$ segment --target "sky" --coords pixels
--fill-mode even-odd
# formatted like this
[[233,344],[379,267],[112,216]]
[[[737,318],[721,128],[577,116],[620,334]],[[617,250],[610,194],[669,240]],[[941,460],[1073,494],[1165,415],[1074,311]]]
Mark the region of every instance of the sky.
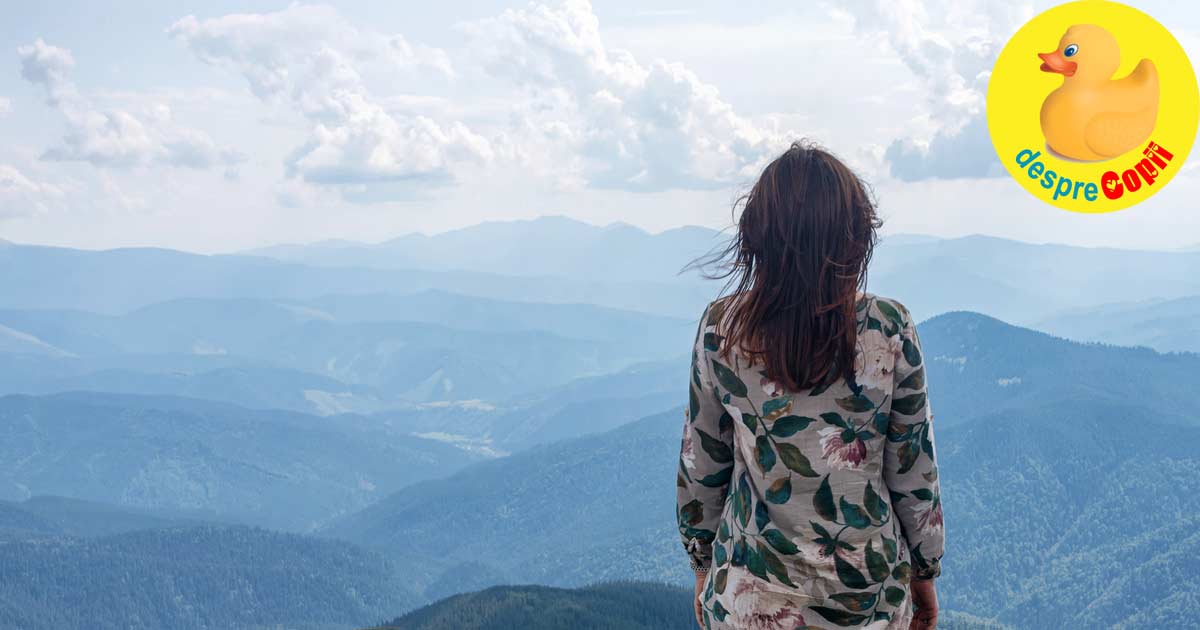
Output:
[[[1200,245],[1200,170],[1193,156],[1167,188],[1143,204],[1117,213],[1084,216],[1037,202],[1003,172],[987,136],[983,107],[989,69],[1006,40],[1029,18],[1056,3],[894,0],[837,2],[605,1],[330,3],[183,1],[21,3],[5,0],[0,10],[0,239],[89,249],[153,245],[215,254],[277,243],[345,239],[374,242],[413,232],[435,233],[489,221],[564,215],[601,226],[618,221],[656,232],[683,225],[729,226],[732,201],[747,189],[764,164],[798,138],[817,142],[844,158],[873,185],[887,233],[919,233],[945,237],[985,234],[1028,241],[1169,250]],[[1193,60],[1200,58],[1200,8],[1185,2],[1138,2],[1178,38]]]

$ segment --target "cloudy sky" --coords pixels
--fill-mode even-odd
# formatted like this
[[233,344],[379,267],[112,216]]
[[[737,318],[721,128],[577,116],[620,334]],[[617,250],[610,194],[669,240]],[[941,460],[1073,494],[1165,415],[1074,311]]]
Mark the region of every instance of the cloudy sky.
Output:
[[[689,223],[721,228],[730,223],[729,205],[768,159],[799,137],[817,140],[848,160],[873,183],[890,233],[989,234],[1031,241],[1146,248],[1174,248],[1200,244],[1200,172],[1194,157],[1167,189],[1142,205],[1110,215],[1078,215],[1042,205],[1003,174],[986,135],[983,108],[988,69],[1009,35],[1051,3],[866,1],[829,3],[696,1],[667,3],[629,1],[378,3],[164,2],[4,2],[0,17],[0,239],[91,248],[149,245],[219,253],[265,244],[338,238],[377,241],[410,232],[437,232],[486,221],[563,214],[598,225],[622,221],[655,231]],[[1138,2],[1174,33],[1194,59],[1200,58],[1200,11],[1182,2]]]

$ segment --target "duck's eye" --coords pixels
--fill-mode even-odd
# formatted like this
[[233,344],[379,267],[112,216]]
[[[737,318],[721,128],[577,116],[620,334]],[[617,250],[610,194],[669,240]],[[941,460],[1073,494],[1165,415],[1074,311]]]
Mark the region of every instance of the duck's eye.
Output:
[[1064,56],[1071,57],[1078,53],[1078,45],[1072,44],[1067,46],[1064,50]]

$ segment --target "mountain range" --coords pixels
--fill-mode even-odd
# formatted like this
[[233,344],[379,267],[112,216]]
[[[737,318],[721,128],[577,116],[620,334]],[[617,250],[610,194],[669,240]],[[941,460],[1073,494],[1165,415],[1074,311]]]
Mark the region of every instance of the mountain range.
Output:
[[[408,235],[380,244],[340,242],[268,247],[244,253],[206,256],[160,249],[138,248],[92,251],[13,244],[0,245],[0,308],[73,309],[116,315],[154,303],[183,298],[234,298],[304,300],[329,295],[406,294],[428,289],[520,302],[585,303],[687,319],[695,318],[719,288],[693,271],[680,273],[690,262],[722,245],[726,236],[707,228],[687,227],[654,234],[626,225],[598,227],[561,217],[544,217],[534,220],[484,224],[433,236]],[[1200,251],[1151,251],[1025,243],[982,235],[946,239],[895,235],[883,239],[875,254],[870,275],[871,291],[903,298],[919,320],[951,310],[977,310],[1015,323],[1032,324],[1070,310],[1123,302],[1200,296]]]
[[[904,297],[919,320],[951,310],[973,310],[1026,325],[1065,310],[1110,303],[1200,295],[1200,250],[1149,251],[1028,243],[977,235],[947,239],[901,234],[884,236],[872,261],[870,289],[881,294]],[[364,267],[498,273],[507,276],[568,276],[584,282],[688,282],[695,274],[677,275],[687,264],[725,244],[730,232],[688,226],[653,234],[628,225],[593,226],[564,217],[549,216],[525,221],[486,223],[436,235],[410,234],[376,244],[343,241],[261,248],[243,253],[326,267]],[[696,317],[701,303],[674,315]]]
[[21,500],[37,495],[56,495],[154,511],[190,512],[216,519],[298,531],[310,530],[336,517],[367,505],[406,484],[445,475],[482,456],[442,442],[394,432],[368,418],[342,414],[334,420],[282,410],[250,410],[223,403],[181,398],[76,392],[36,397],[21,395],[0,396],[0,499]]
[[381,410],[429,400],[515,398],[584,376],[606,374],[641,362],[679,356],[693,331],[686,320],[580,304],[539,304],[503,301],[431,291],[398,295],[332,295],[309,301],[247,299],[181,299],[146,306],[122,315],[100,315],[82,311],[0,310],[0,353],[14,356],[7,369],[0,365],[0,392],[44,393],[74,389],[214,397],[237,403],[325,413]]
[[1108,304],[1087,308],[1072,309],[1035,323],[1036,328],[1075,339],[1131,346],[1146,346],[1162,352],[1200,352],[1200,295],[1173,299],[1159,299]]

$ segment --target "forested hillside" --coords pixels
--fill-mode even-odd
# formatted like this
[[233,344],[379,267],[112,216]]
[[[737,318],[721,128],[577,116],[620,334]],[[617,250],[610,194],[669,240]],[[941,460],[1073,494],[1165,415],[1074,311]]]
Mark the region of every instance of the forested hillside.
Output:
[[154,630],[196,628],[247,630],[280,626],[308,630],[332,630],[369,624],[394,611],[408,608],[414,602],[402,575],[390,561],[344,543],[246,528],[208,527],[139,531],[91,540],[60,538],[0,543],[0,628],[7,630]]
[[217,519],[302,531],[311,529],[337,515],[357,509],[410,482],[437,477],[458,469],[478,456],[442,442],[396,433],[362,417],[340,416],[335,420],[294,412],[246,409],[227,404],[193,399],[76,392],[37,397],[15,395],[0,397],[0,499],[22,500],[32,495],[52,494],[152,510],[191,511]]
[[952,312],[924,321],[917,327],[928,359],[927,369],[935,413],[941,426],[959,425],[1006,409],[1018,417],[1023,410],[1049,404],[1081,402],[1118,405],[1135,403],[1141,407],[1135,416],[1158,422],[1200,425],[1200,417],[1187,405],[1179,404],[1183,392],[1200,390],[1200,355],[1191,353],[1162,353],[1146,348],[1120,347],[1106,344],[1074,342],[1017,326],[978,313]]
[[687,590],[679,587],[645,582],[613,582],[576,589],[565,589],[542,586],[500,586],[473,593],[457,595],[407,614],[382,625],[373,630],[498,630],[502,628],[519,628],[526,630],[696,630]]

